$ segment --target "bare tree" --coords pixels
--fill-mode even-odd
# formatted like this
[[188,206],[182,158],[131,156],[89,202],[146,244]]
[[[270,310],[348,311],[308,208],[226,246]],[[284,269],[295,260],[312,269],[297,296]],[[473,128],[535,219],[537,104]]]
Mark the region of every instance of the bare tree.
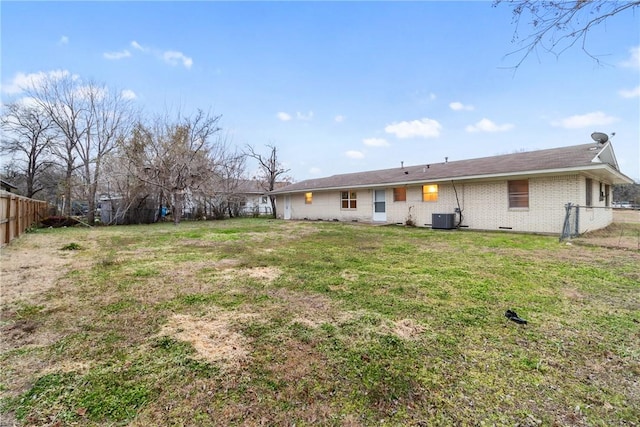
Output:
[[[586,43],[588,34],[590,30],[613,16],[625,11],[630,11],[640,6],[640,1],[583,0],[567,1],[555,0],[551,1],[529,0],[494,0],[494,6],[506,3],[513,9],[513,22],[516,27],[512,41],[522,46],[509,55],[521,54],[522,56],[515,68],[519,67],[528,56],[539,48],[558,56],[579,42],[583,51],[598,62],[598,58],[588,50]],[[527,27],[522,38],[520,28],[523,21]]]
[[619,184],[613,186],[613,201],[620,202],[625,201],[636,205],[640,205],[640,182],[636,181],[635,183],[631,184]]
[[65,168],[64,197],[64,210],[67,215],[71,216],[72,206],[72,195],[73,175],[76,168],[77,153],[76,148],[89,130],[87,126],[87,120],[83,119],[90,112],[85,99],[77,88],[77,79],[69,74],[61,77],[49,77],[38,85],[34,85],[26,91],[41,110],[46,113],[61,135],[60,141],[52,146],[52,152],[63,161]]
[[230,218],[240,213],[240,205],[242,200],[238,192],[240,185],[244,180],[246,155],[236,150],[232,151],[226,145],[214,167],[214,174],[202,191],[202,195],[210,200],[209,205],[215,218],[221,219],[225,217],[225,212]]
[[[270,151],[268,157],[256,152],[252,146],[247,146],[247,155],[252,158],[258,161],[260,171],[260,175],[258,178],[262,185],[265,191],[270,192],[274,190],[279,179],[284,178],[284,175],[291,169],[285,169],[282,164],[278,161],[277,152],[277,147],[274,145],[267,145]],[[269,194],[270,203],[272,208],[273,217],[277,218],[276,203],[276,199],[274,195]]]
[[25,196],[31,198],[44,189],[45,185],[41,177],[52,164],[48,157],[55,135],[53,131],[53,124],[48,115],[36,107],[16,102],[7,105],[0,121],[2,133],[0,153],[11,155],[12,161],[21,166],[13,169],[25,178]]
[[88,204],[87,222],[92,225],[95,220],[95,207],[98,184],[102,170],[103,159],[115,148],[117,140],[123,138],[129,131],[132,125],[134,116],[131,106],[130,101],[124,98],[119,91],[110,90],[104,85],[89,82],[88,84],[77,87],[88,107],[83,115],[85,134],[75,146],[76,150],[81,161],[81,166],[83,185],[83,191]]
[[221,145],[212,139],[222,130],[218,125],[221,116],[213,116],[200,110],[192,117],[181,117],[179,114],[177,120],[172,120],[167,116],[157,118],[152,126],[137,125],[128,144],[127,150],[130,161],[130,169],[140,180],[157,188],[171,202],[174,224],[179,224],[183,214],[186,197],[196,192],[210,179],[216,160],[220,155]]

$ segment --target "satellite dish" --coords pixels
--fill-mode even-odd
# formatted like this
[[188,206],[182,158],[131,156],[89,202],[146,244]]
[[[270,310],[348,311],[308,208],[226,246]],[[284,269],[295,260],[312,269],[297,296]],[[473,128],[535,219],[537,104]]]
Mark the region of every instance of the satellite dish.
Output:
[[595,141],[601,144],[603,144],[607,142],[609,138],[607,134],[600,132],[594,132],[591,134],[591,138]]

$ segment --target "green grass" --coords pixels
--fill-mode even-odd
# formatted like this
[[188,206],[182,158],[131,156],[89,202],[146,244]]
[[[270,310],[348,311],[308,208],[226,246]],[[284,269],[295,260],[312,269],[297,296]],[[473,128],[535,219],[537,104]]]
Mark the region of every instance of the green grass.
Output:
[[[42,234],[52,239],[73,239],[83,250],[52,289],[33,301],[3,302],[3,332],[8,338],[0,360],[4,369],[0,383],[3,413],[23,425],[214,425],[511,425],[632,425],[640,422],[640,398],[636,384],[640,373],[640,271],[640,252],[560,244],[555,237],[504,233],[442,232],[419,228],[314,222],[283,222],[261,218],[229,221],[81,229],[49,230]],[[503,317],[508,308],[530,322],[520,326]]]

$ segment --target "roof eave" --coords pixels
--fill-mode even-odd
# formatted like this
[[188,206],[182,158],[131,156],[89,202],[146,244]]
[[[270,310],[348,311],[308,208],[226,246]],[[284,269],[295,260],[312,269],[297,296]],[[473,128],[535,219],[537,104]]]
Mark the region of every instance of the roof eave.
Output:
[[349,189],[374,188],[401,186],[455,181],[459,182],[464,181],[487,180],[500,178],[568,174],[591,171],[604,170],[613,176],[612,183],[619,184],[634,183],[632,179],[621,173],[610,165],[606,163],[600,163],[587,166],[578,166],[574,167],[524,171],[501,173],[471,175],[455,177],[428,178],[419,180],[390,182],[371,184],[362,184],[338,186],[318,187],[286,191],[286,188],[269,193],[275,195],[302,193],[316,191],[333,191]]

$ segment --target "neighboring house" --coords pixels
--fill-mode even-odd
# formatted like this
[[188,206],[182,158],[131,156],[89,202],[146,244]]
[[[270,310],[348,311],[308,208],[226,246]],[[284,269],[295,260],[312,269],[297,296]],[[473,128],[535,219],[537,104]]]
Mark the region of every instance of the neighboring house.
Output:
[[[269,192],[264,189],[265,184],[261,181],[255,180],[240,180],[238,186],[234,189],[234,193],[240,198],[241,212],[244,215],[272,215],[272,207],[269,198]],[[288,185],[288,182],[276,182],[275,187],[277,188],[281,188]]]
[[613,184],[633,183],[631,179],[620,172],[611,143],[605,142],[510,154],[467,160],[435,163],[381,170],[345,174],[299,182],[272,192],[277,198],[279,218],[337,221],[356,221],[385,224],[408,224],[438,228],[451,228],[460,227],[482,230],[507,230],[526,232],[560,234],[564,228],[568,204],[578,205],[577,214],[571,217],[577,234],[604,227],[612,223],[611,188]]
[[16,191],[18,187],[4,180],[0,180],[0,189],[11,193],[15,193],[15,189]]
[[240,180],[234,191],[240,201],[240,207],[242,215],[272,215],[272,210],[267,191],[263,187],[263,183],[256,180]]

